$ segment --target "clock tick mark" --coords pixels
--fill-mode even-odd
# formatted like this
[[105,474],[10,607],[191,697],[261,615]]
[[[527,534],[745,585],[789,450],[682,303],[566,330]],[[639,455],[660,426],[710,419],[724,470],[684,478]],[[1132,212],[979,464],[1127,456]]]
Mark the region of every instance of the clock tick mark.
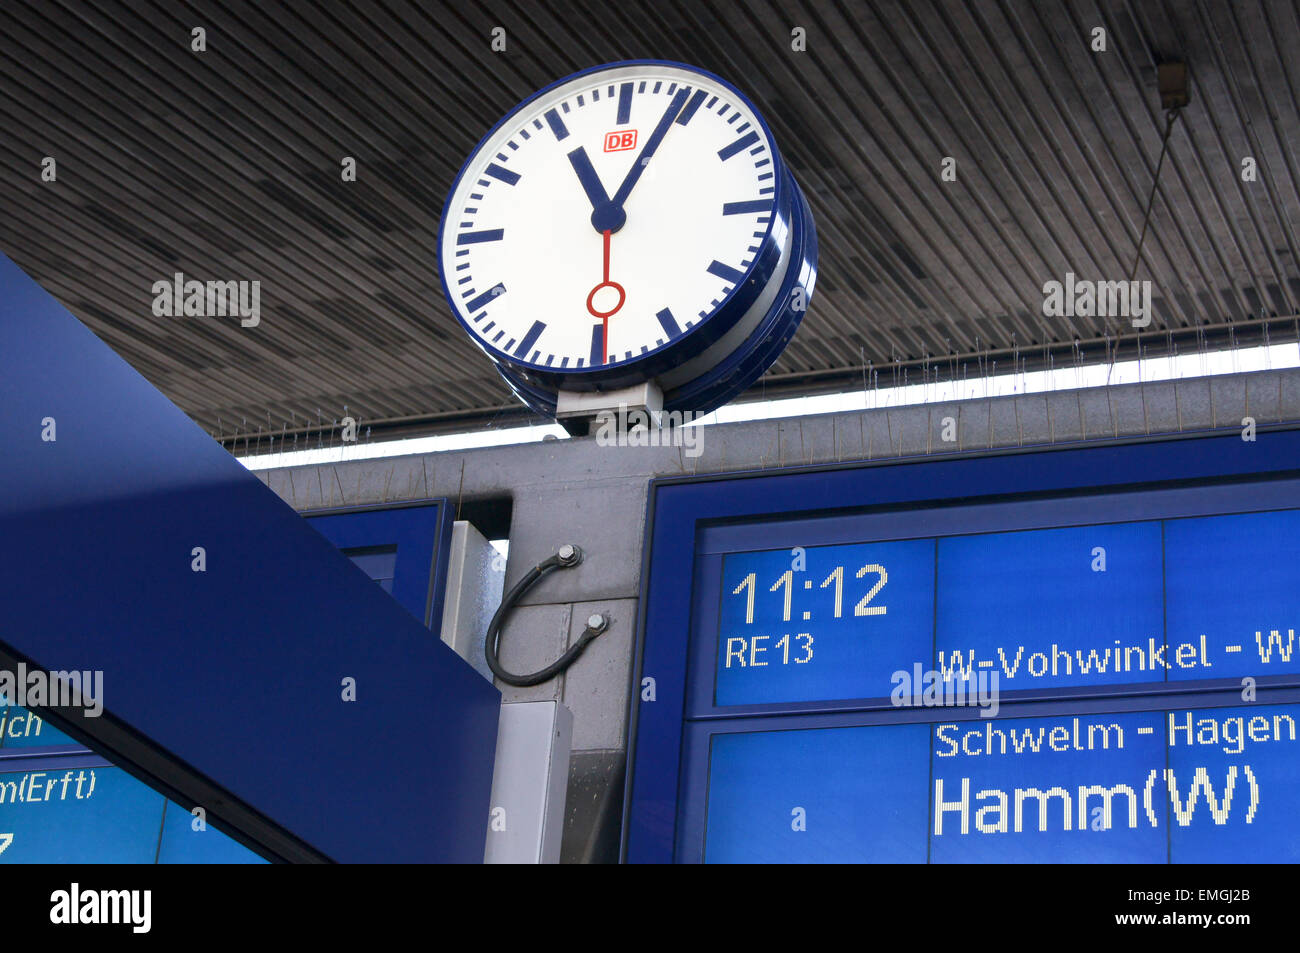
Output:
[[617,125],[624,125],[630,122],[630,113],[633,90],[633,83],[629,82],[624,82],[619,88],[616,122]]
[[681,330],[669,308],[665,308],[655,314],[661,326],[670,339],[680,334]]
[[458,235],[457,240],[457,245],[463,245],[474,244],[498,241],[502,239],[504,235],[504,229],[490,229],[471,232],[464,232]]
[[710,263],[706,270],[710,273],[734,285],[740,284],[744,279],[744,272],[715,260]]
[[561,141],[569,136],[569,132],[565,124],[555,109],[550,109],[544,115],[557,141]]
[[701,105],[706,95],[705,90],[697,90],[693,95],[677,118],[676,123],[685,126],[688,124]]
[[722,161],[726,161],[749,146],[758,141],[758,136],[756,132],[751,131],[729,145],[718,151],[718,156]]
[[761,199],[757,200],[724,203],[722,214],[727,215],[746,214],[754,212],[761,212],[770,210],[772,206],[771,201]]
[[[518,347],[514,352],[516,356],[522,358],[533,346],[546,327],[544,322],[538,320],[535,321],[521,340]],[[536,361],[536,352],[531,360]]]
[[494,163],[488,165],[485,171],[485,175],[493,177],[506,184],[512,186],[516,184],[521,177],[521,175]]
[[503,283],[499,283],[476,297],[466,305],[466,309],[470,311],[475,311],[483,309],[488,304],[500,296],[506,293],[506,288]]

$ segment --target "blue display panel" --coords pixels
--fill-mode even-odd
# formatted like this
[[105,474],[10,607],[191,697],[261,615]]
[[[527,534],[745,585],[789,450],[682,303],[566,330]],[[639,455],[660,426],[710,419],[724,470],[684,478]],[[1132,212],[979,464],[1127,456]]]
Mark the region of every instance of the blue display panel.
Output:
[[[0,863],[188,863],[223,864],[266,863],[265,859],[97,755],[32,711],[11,704],[0,694]],[[310,524],[342,549],[357,567],[422,621],[441,616],[442,593],[451,522],[446,501],[398,507],[333,510],[308,517]]]
[[814,547],[793,556],[787,550],[729,555],[724,562],[722,605],[717,667],[716,701],[718,705],[881,696],[889,694],[889,673],[931,657],[933,644],[934,582],[934,541],[907,541],[856,546]]
[[1293,634],[1300,615],[1300,431],[1278,429],[1252,444],[1232,435],[893,461],[766,473],[661,479],[653,484],[630,725],[624,858],[632,861],[1187,862],[1300,860],[1300,828],[1288,815],[1300,796],[1300,765],[1293,727],[1300,718],[1300,663]]
[[303,515],[310,525],[353,561],[352,562],[427,627],[437,630],[441,626],[447,569],[454,516],[446,499],[412,504],[348,507],[311,512]]
[[712,740],[706,855],[707,861],[743,863],[860,862],[867,859],[895,863],[920,863],[926,861],[928,763],[924,755],[928,731],[923,724],[780,731],[715,735]]
[[0,761],[0,863],[265,863],[262,858],[206,823],[197,831],[191,814],[123,771],[98,758],[72,755]]
[[[1180,664],[1177,648],[1171,648],[1170,680],[1267,675],[1300,672],[1300,652],[1296,652],[1295,631],[1300,621],[1300,510],[1171,521],[1166,525],[1166,569],[1168,645],[1186,647]],[[1203,653],[1212,670],[1200,664],[1197,656]]]
[[70,745],[80,747],[70,736],[51,725],[37,714],[22,707],[10,704],[4,695],[0,693],[0,752],[21,748],[37,748]]
[[1300,704],[1223,708],[1081,713],[1035,718],[974,720],[714,734],[710,754],[705,859],[710,862],[1043,862],[1131,863],[1259,861],[1300,861],[1300,750],[1297,739]]
[[1300,673],[1294,626],[1300,618],[1300,510],[1111,524],[727,554],[723,560],[715,699],[718,706],[888,697],[897,672],[934,671],[957,680],[995,672],[1001,691]]

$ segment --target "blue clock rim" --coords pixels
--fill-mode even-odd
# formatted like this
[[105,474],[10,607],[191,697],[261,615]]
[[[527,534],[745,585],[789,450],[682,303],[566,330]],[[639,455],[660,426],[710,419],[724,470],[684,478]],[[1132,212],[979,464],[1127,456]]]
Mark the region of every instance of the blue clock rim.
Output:
[[[572,379],[587,379],[595,383],[611,372],[625,372],[638,364],[673,352],[683,347],[730,305],[762,262],[763,254],[758,253],[735,285],[718,303],[708,315],[674,339],[651,351],[597,366],[559,368],[518,358],[482,340],[462,314],[451,293],[443,251],[443,238],[453,197],[475,158],[490,139],[516,115],[549,92],[584,76],[630,66],[663,66],[681,69],[705,77],[730,91],[750,110],[772,148],[774,165],[786,168],[776,140],[763,114],[744,92],[725,79],[705,69],[678,61],[648,58],[615,61],[585,68],[558,79],[516,104],[481,137],[467,155],[448,190],[443,206],[437,237],[439,275],[445,299],[454,317],[477,346],[496,364],[524,373],[533,371],[548,375],[557,374]],[[777,174],[773,201],[774,209],[780,207],[786,190],[784,176]],[[765,248],[771,241],[777,217],[774,213],[767,224],[761,244]]]

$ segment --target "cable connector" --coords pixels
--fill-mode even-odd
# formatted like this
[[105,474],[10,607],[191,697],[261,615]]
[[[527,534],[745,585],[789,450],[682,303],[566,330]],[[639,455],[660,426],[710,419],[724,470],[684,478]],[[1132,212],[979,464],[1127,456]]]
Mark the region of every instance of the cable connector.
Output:
[[509,685],[523,687],[536,685],[549,680],[567,669],[582,653],[589,644],[609,627],[610,621],[607,613],[594,613],[588,617],[585,628],[574,644],[556,661],[542,670],[524,675],[508,672],[502,666],[499,660],[501,632],[505,619],[525,592],[546,575],[559,569],[571,568],[580,564],[584,554],[578,545],[565,543],[557,551],[532,568],[503,598],[489,625],[485,639],[485,657],[495,677]]

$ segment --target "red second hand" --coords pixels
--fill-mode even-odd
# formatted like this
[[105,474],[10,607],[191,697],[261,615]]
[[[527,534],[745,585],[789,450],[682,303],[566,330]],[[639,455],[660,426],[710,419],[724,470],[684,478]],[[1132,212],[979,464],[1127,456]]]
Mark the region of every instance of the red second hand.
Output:
[[[603,233],[603,279],[602,284],[609,285],[609,280],[611,239],[612,231],[607,229]],[[608,321],[613,312],[609,312],[602,317],[602,353],[607,364],[609,361],[608,336]]]
[[[590,314],[602,320],[602,353],[604,362],[609,363],[608,332],[608,319],[622,308],[626,297],[625,291],[619,283],[609,280],[612,230],[603,230],[603,260],[602,281],[592,289],[587,298],[587,308]],[[619,297],[614,307],[608,311],[600,311],[596,309],[594,302],[595,295],[605,287],[615,288]]]

